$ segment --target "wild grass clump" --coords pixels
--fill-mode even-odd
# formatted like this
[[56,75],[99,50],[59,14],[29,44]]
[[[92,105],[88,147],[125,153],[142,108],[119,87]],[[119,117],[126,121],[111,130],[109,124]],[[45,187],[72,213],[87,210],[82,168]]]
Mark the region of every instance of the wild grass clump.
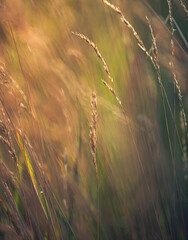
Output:
[[154,2],[143,1],[100,1],[84,0],[75,2],[71,1],[31,1],[15,0],[13,5],[11,0],[5,0],[0,5],[0,140],[0,239],[37,239],[41,240],[62,239],[147,239],[187,239],[188,220],[187,189],[187,84],[185,80],[188,75],[186,40],[187,7],[185,2],[179,1],[173,4],[171,0]]

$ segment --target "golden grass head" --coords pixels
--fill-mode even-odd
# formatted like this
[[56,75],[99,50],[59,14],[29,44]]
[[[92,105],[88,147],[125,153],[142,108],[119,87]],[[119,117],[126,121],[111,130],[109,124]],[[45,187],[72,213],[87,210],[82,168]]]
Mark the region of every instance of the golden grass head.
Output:
[[91,152],[93,160],[93,162],[96,168],[97,168],[96,160],[96,156],[97,140],[97,126],[96,128],[97,120],[97,99],[96,94],[94,91],[92,94],[91,106],[92,108],[92,122],[90,126],[90,138],[91,148]]

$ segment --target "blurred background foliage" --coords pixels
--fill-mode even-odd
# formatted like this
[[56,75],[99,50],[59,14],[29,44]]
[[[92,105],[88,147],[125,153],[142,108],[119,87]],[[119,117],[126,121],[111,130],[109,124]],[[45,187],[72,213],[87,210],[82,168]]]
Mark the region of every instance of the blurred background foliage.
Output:
[[[170,23],[165,21],[169,14],[167,0],[114,0],[113,4],[119,6],[125,16],[134,27],[148,50],[152,47],[152,39],[146,17],[150,19],[159,50],[158,59],[161,70],[161,77],[169,102],[163,100],[156,72],[145,53],[140,49],[134,36],[117,14],[100,0],[26,0],[0,0],[0,146],[0,239],[132,239],[145,239],[149,240],[162,239],[187,239],[188,219],[188,192],[186,160],[187,135],[182,132],[178,94],[174,87],[172,70],[169,64],[171,60],[171,42]],[[188,36],[187,16],[178,0],[173,2],[173,16],[184,37],[176,30],[174,36],[175,58],[175,69],[183,97],[185,113],[188,109],[188,86],[187,82],[188,64],[186,40]],[[95,168],[92,161],[89,132],[92,119],[91,97],[93,91],[97,95],[97,150],[96,154],[99,178],[99,203],[97,199],[97,186]],[[73,35],[71,31],[79,32],[90,38],[97,46],[108,66],[114,81],[113,87],[122,102],[123,110],[119,106],[115,98],[101,80],[109,81],[102,64],[92,48],[82,40]],[[173,154],[170,153],[169,138],[171,143]],[[168,106],[170,105],[175,122]],[[167,112],[165,120],[164,105]],[[99,221],[99,233],[96,229]]]

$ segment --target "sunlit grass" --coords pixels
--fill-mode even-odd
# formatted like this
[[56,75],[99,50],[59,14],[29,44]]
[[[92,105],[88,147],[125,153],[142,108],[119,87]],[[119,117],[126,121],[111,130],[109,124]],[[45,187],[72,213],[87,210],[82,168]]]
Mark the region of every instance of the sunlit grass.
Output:
[[[106,1],[93,1],[89,0],[69,1],[52,0],[38,1],[32,0],[28,1],[16,0],[14,4],[8,0],[1,3],[0,16],[0,147],[0,239],[147,239],[186,239],[188,226],[187,185],[187,128],[184,129],[187,110],[187,50],[185,45],[186,35],[186,2],[181,1],[172,6],[172,13],[182,32],[184,39],[177,32],[172,36],[170,23],[163,20],[169,15],[168,3],[161,0],[157,6],[154,1],[111,1],[112,6]],[[174,88],[174,77],[177,81]],[[173,37],[173,46],[170,45]]]

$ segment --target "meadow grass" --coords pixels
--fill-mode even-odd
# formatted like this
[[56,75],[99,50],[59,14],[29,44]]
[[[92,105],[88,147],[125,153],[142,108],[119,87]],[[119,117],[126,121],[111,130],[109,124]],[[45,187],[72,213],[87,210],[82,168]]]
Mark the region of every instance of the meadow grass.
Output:
[[62,239],[147,239],[187,239],[188,220],[187,161],[187,86],[186,79],[188,75],[187,64],[188,60],[186,43],[187,5],[182,1],[131,1],[83,0],[75,1],[45,0],[13,1],[7,0],[0,3],[0,124],[0,239],[37,239],[41,240]]

